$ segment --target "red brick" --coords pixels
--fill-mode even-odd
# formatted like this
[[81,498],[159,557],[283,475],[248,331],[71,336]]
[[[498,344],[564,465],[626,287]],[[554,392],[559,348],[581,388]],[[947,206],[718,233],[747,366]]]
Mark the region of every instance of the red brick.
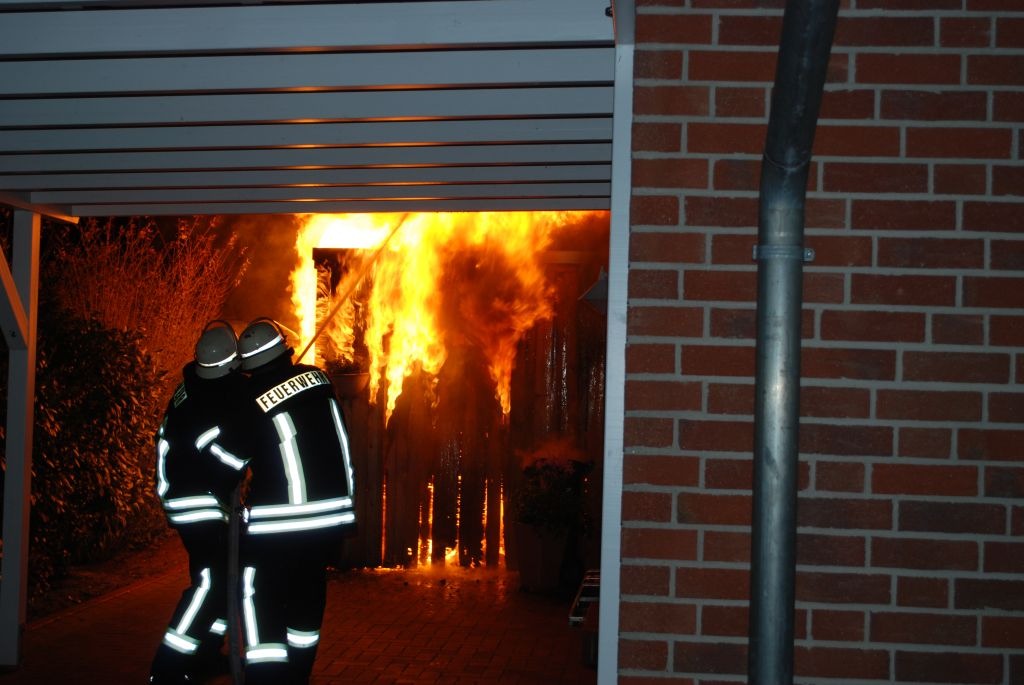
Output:
[[[759,188],[761,168],[761,161],[741,159],[722,159],[714,162],[713,179],[713,187],[717,190],[744,190],[753,191]],[[751,240],[756,242],[756,236],[746,236]]]
[[996,46],[1006,48],[1024,48],[1024,19],[1017,17],[998,17],[996,20]]
[[978,504],[966,502],[902,501],[899,504],[899,530],[904,531],[967,534],[986,534],[997,535],[1005,533],[1005,508],[999,505]]
[[626,373],[673,373],[676,369],[676,350],[674,345],[648,344],[630,343],[626,349]]
[[1012,155],[1012,132],[1007,129],[979,128],[962,128],[940,127],[918,128],[911,127],[906,130],[906,155],[913,157],[947,157],[983,159],[1009,159]]
[[848,567],[865,566],[866,556],[866,548],[865,539],[861,537],[837,536],[818,534],[798,533],[796,546],[797,564],[803,566],[837,566]]
[[684,44],[690,43],[707,44],[711,42],[712,18],[710,14],[704,15],[691,13],[687,14],[657,14],[637,13],[635,27],[636,33],[635,38],[637,43]]
[[1024,507],[1013,507],[1011,510],[1011,525],[1010,534],[1018,537],[1024,535]]
[[947,428],[924,428],[900,427],[898,433],[898,456],[935,459],[949,459],[951,455],[952,441],[951,430]]
[[892,311],[827,310],[821,313],[820,333],[822,340],[906,342],[922,342],[925,338],[925,315],[912,312]]
[[880,463],[874,465],[872,473],[872,490],[875,494],[954,496],[972,497],[978,494],[978,469],[973,466],[931,465],[896,463]]
[[[885,350],[826,348],[817,348],[804,346],[801,351],[801,369],[803,377],[816,378],[834,378],[868,380],[895,380],[895,351]],[[923,338],[923,329],[924,323],[922,319],[920,324]]]
[[712,569],[682,567],[676,571],[676,596],[680,598],[724,599],[728,600],[749,599],[749,573],[745,570],[716,568]]
[[[962,122],[987,120],[987,96],[984,92],[946,91],[888,90],[881,94],[881,118],[895,120],[940,121],[946,120]],[[907,156],[947,156],[930,154],[925,155],[916,154]],[[961,157],[963,153],[948,156]],[[963,129],[938,129],[946,131]],[[942,149],[948,149],[948,145],[943,144]]]
[[664,232],[634,231],[630,237],[630,262],[644,262],[655,263],[660,262],[679,263],[702,262],[705,248],[705,238],[702,234],[691,232]]
[[913,607],[947,608],[949,604],[949,595],[950,581],[943,578],[919,577],[898,577],[897,582],[897,602],[898,606]]
[[638,86],[634,88],[634,112],[635,116],[652,115],[706,116],[710,110],[709,89],[701,86],[683,85],[660,85],[658,86]]
[[1010,366],[1011,360],[1008,354],[988,353],[906,351],[904,355],[904,379],[910,381],[943,381],[965,383],[1008,383],[1010,379]]
[[990,47],[992,43],[992,20],[987,17],[948,17],[940,17],[939,31],[940,35],[940,44],[944,47]]
[[757,236],[749,234],[720,234],[712,236],[711,260],[716,265],[728,264],[747,265],[753,265],[753,248],[757,241]]
[[990,466],[985,469],[985,480],[984,493],[985,497],[1015,499],[1024,498],[1024,469]]
[[858,236],[812,235],[805,238],[805,245],[814,249],[815,253],[813,267],[821,267],[872,266],[872,241],[870,237]]
[[893,520],[892,503],[888,500],[873,500],[854,498],[824,497],[817,498],[800,497],[797,513],[798,525],[804,526],[846,530],[891,530]]
[[989,420],[993,422],[1006,423],[1024,423],[1024,393],[990,393],[989,398]]
[[1017,55],[967,55],[967,83],[971,85],[1017,86],[1024,86],[1024,57]]
[[957,615],[948,615],[940,613],[876,612],[870,616],[870,641],[878,643],[898,643],[952,645],[971,645],[975,644],[976,620],[975,616]]
[[863,464],[855,462],[838,462],[818,461],[815,466],[815,472],[816,478],[815,489],[820,492],[828,492],[861,493],[865,491],[865,469]]
[[933,342],[940,344],[979,345],[984,342],[984,319],[981,315],[961,314],[932,314],[932,338]]
[[701,634],[714,636],[745,637],[748,631],[749,613],[746,606],[721,606],[711,605],[703,608],[701,616]]
[[1015,233],[1024,233],[1024,213],[1021,202],[982,202],[968,201],[964,203],[963,218],[963,230],[992,231],[1001,231]]
[[674,123],[648,122],[634,122],[632,129],[632,147],[634,152],[650,151],[663,152],[680,152],[682,139],[682,124]]
[[887,651],[880,649],[865,649],[829,647],[801,647],[794,648],[794,671],[797,676],[808,678],[873,679],[886,679],[889,673],[888,668],[889,659]]
[[913,305],[928,306],[951,306],[955,305],[956,287],[956,278],[952,276],[895,275],[854,274],[852,278],[851,291],[851,302],[859,304]]
[[[673,643],[673,666],[676,671],[690,673],[735,674],[745,674],[748,660],[746,643],[727,643],[720,640],[712,642],[694,642],[678,640]],[[708,682],[701,678],[701,683]]]
[[962,0],[858,0],[857,7],[862,10],[870,9],[905,10],[919,12],[950,10],[962,10]]
[[645,158],[633,158],[632,180],[634,187],[659,188],[690,188],[705,189],[708,184],[708,162],[702,159],[662,158],[651,159]]
[[768,99],[766,88],[718,86],[715,90],[715,117],[766,117],[768,113],[767,103]]
[[986,578],[956,578],[954,586],[955,607],[959,609],[993,609],[1019,612],[1024,611],[1024,579],[1012,580],[998,580]]
[[705,530],[704,537],[703,554],[701,558],[705,561],[741,563],[749,562],[751,550],[751,537],[749,533],[729,532],[710,530]]
[[697,542],[697,532],[690,530],[680,530],[664,528],[631,528],[623,528],[622,539],[623,550],[621,555],[625,558],[638,558],[671,560],[675,561],[696,558]]
[[679,213],[680,207],[679,198],[673,196],[639,195],[634,194],[631,200],[630,215],[631,226],[644,225],[677,225],[679,221]]
[[956,229],[956,206],[954,202],[946,201],[869,200],[853,199],[852,203],[851,216],[851,227],[855,229],[872,230],[924,230],[928,231],[951,230]]
[[980,421],[982,414],[982,395],[977,392],[971,392],[912,390],[879,390],[877,397],[876,416],[882,419],[930,421]]
[[633,268],[628,275],[628,289],[630,298],[644,298],[677,301],[679,297],[679,273],[672,269],[645,269]]
[[711,308],[711,336],[715,338],[744,339],[754,339],[756,335],[756,313],[749,309],[737,309]]
[[934,44],[934,21],[929,17],[896,17],[888,16],[866,17],[844,16],[842,21],[837,22],[834,40],[835,46],[887,46],[900,47],[909,46],[926,47]]
[[708,386],[708,412],[714,414],[727,414],[752,415],[754,410],[754,387],[750,384],[731,384],[713,383]]
[[650,596],[668,596],[671,577],[669,568],[664,566],[645,566],[629,564],[621,564],[620,587],[622,595],[627,596],[643,595]]
[[811,230],[825,228],[843,229],[847,228],[846,221],[846,201],[842,199],[825,199],[812,197],[807,200],[805,210],[805,224],[807,229]]
[[635,52],[634,73],[634,79],[650,79],[679,80],[682,75],[682,53],[678,50],[658,50],[640,49]]
[[692,487],[698,485],[700,472],[700,461],[692,457],[653,455],[641,455],[632,454],[624,456],[623,465],[623,479],[625,484],[637,484],[684,487],[688,486]]
[[672,521],[672,494],[661,492],[637,491],[624,491],[622,497],[622,517],[623,521],[667,523]]
[[891,601],[889,576],[880,574],[858,573],[831,573],[798,571],[796,579],[796,601],[835,604],[887,604]]
[[718,45],[761,46],[777,47],[780,39],[782,27],[782,17],[777,15],[737,15],[721,14],[718,19]]
[[921,652],[897,651],[895,655],[895,676],[897,681],[943,683],[962,685],[987,684],[997,685],[1002,682],[1002,656],[994,654],[963,653],[946,650],[938,652],[933,651]]
[[812,272],[803,274],[803,300],[808,303],[829,303],[838,304],[843,302],[845,298],[845,278],[843,274],[837,273],[822,273]]
[[751,497],[746,495],[726,495],[686,492],[679,495],[677,506],[679,523],[691,525],[726,525],[749,526],[751,521]]
[[799,443],[801,452],[808,454],[826,454],[856,456],[888,456],[892,454],[893,444],[892,428],[886,427],[872,426],[808,424],[801,425]]
[[823,189],[827,192],[871,193],[927,193],[929,175],[928,166],[921,164],[827,162],[824,167],[824,176]]
[[800,416],[851,418],[868,418],[870,410],[870,390],[858,388],[843,388],[808,386],[802,388],[800,392]]
[[988,307],[1024,309],[1024,278],[994,277],[963,277],[963,306],[970,307]]
[[761,82],[770,83],[774,82],[777,50],[763,52],[745,51],[720,51],[694,50],[689,53],[689,68],[687,77],[690,82]]
[[819,116],[823,119],[874,119],[876,91],[868,89],[856,89],[854,90],[828,90],[823,93]]
[[752,481],[752,461],[748,459],[708,459],[705,466],[704,488],[715,490],[750,490]]
[[1024,168],[1017,166],[1001,165],[997,164],[992,166],[993,188],[993,195],[1021,195],[1024,187]]
[[985,557],[984,572],[989,573],[1002,573],[1024,575],[1024,542],[1009,542],[987,541],[984,543]]
[[701,384],[692,382],[643,380],[627,381],[625,393],[627,406],[633,411],[699,411],[701,407]]
[[624,424],[624,440],[626,445],[630,447],[673,447],[673,423],[671,419],[631,417],[626,417]]
[[691,604],[654,603],[648,602],[640,603],[625,601],[620,604],[620,630],[624,632],[694,634],[696,627],[696,608]]
[[705,376],[737,376],[752,377],[754,373],[755,351],[754,346],[714,346],[688,345],[683,348],[682,355],[681,370],[684,375]]
[[959,55],[935,53],[905,53],[901,54],[885,53],[860,53],[855,56],[855,65],[858,83],[875,84],[944,85],[956,85],[960,84],[961,59]]
[[821,641],[863,642],[865,633],[865,617],[863,612],[825,609],[814,609],[811,613],[811,636],[813,640]]
[[645,336],[698,337],[702,334],[703,328],[702,314],[699,309],[692,307],[652,307],[632,306],[628,308],[628,327],[631,335]]
[[993,94],[994,109],[993,120],[1003,122],[1017,122],[1024,118],[1024,92],[1018,91],[1000,91]]
[[987,193],[987,179],[985,166],[974,164],[935,164],[934,169],[934,193],[939,194],[962,195],[983,195]]
[[848,125],[821,125],[815,130],[814,155],[857,157],[871,156],[876,157],[898,157],[900,153],[900,129],[895,126],[858,126]]
[[767,130],[766,124],[718,123],[708,123],[692,122],[687,125],[687,135],[688,151],[692,153],[725,154],[745,153],[750,154],[762,154]]
[[643,640],[633,640],[619,636],[618,645],[618,660],[620,668],[644,670],[663,670],[667,667],[668,659],[668,643],[663,641]]
[[685,207],[686,225],[691,228],[706,227],[713,227],[750,228],[757,224],[757,200],[753,198],[704,197],[695,195],[688,195],[685,200]]
[[756,300],[756,291],[757,279],[755,270],[738,271],[702,270],[689,269],[684,272],[683,281],[683,291],[684,297],[688,302],[709,301],[725,301],[752,302]]
[[989,648],[1024,649],[1024,616],[982,616],[982,635],[981,646]]
[[[990,244],[991,246],[991,255],[990,268],[993,270],[1003,270],[1024,271],[1024,241],[1014,240],[992,240]],[[1021,209],[1024,210],[1024,204]]]
[[[990,334],[990,345],[1024,347],[1024,317],[1016,316],[1008,316],[992,315],[989,320]],[[1018,384],[1020,381],[1021,361],[1018,357]]]
[[914,268],[984,269],[985,247],[983,240],[971,239],[887,238],[880,238],[878,242],[878,265],[883,267]]
[[1024,430],[992,430],[963,428],[958,431],[958,456],[962,459],[999,460],[1019,461],[1024,459]]
[[917,539],[902,537],[882,537],[874,536],[871,542],[871,563],[873,567],[925,570],[934,571],[944,570],[975,571],[979,570],[979,555],[978,542],[962,540]]
[[722,451],[749,452],[752,448],[753,435],[752,424],[747,422],[729,421],[707,421],[688,419],[680,419],[679,424],[679,448],[689,451]]

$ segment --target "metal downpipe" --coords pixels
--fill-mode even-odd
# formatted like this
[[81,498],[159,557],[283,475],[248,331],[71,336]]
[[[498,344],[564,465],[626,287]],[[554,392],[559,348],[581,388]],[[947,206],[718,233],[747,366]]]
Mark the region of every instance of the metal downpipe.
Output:
[[803,248],[804,205],[812,147],[838,10],[838,0],[788,0],[785,10],[760,183],[758,244],[754,250],[758,266],[757,331],[755,394],[753,502],[748,678],[749,685],[784,685],[793,682],[796,514],[797,492],[802,281],[802,263],[808,255]]

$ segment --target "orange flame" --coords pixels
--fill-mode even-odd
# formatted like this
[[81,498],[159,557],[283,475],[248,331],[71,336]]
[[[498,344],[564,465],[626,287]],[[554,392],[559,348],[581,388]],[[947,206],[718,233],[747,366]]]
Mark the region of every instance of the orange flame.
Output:
[[[301,324],[301,346],[295,349],[303,351],[316,334],[318,278],[311,251],[316,247],[350,248],[355,262],[329,298],[320,297],[320,318],[326,308],[337,312],[324,331],[344,361],[352,361],[357,316],[362,316],[363,341],[367,349],[370,397],[374,400],[380,387],[386,388],[386,418],[391,418],[405,379],[417,369],[436,378],[453,344],[474,345],[483,352],[496,396],[505,415],[509,414],[511,377],[519,341],[533,325],[552,316],[553,289],[546,281],[542,256],[559,227],[574,225],[591,212],[493,212],[489,213],[443,213],[308,215],[296,241],[300,259],[292,275],[293,303]],[[369,286],[366,293],[357,308],[355,289]]]

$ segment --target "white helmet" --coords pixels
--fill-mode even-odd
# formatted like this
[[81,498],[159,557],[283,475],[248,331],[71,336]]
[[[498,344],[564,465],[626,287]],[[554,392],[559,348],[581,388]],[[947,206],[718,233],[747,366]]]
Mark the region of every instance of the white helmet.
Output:
[[274,320],[267,317],[262,317],[251,321],[239,338],[238,347],[243,371],[257,368],[290,351],[286,342],[286,337],[281,327]]
[[196,375],[204,379],[214,379],[223,377],[240,365],[237,340],[233,329],[230,324],[222,320],[213,320],[206,325],[195,347]]

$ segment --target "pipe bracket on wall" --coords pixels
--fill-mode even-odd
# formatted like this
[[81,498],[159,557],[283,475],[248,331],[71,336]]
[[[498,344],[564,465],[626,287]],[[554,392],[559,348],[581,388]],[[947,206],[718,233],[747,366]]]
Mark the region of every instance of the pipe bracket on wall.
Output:
[[783,259],[798,259],[805,263],[813,262],[815,257],[815,253],[814,249],[791,245],[754,245],[752,252],[752,258],[756,261],[760,260]]

